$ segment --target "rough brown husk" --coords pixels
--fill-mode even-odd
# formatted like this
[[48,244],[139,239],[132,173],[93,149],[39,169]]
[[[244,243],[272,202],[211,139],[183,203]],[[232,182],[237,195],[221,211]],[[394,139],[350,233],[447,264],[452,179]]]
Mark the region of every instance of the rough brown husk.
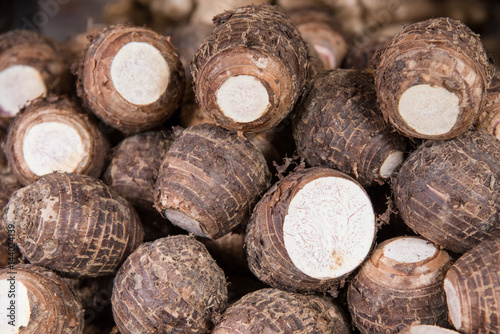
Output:
[[412,324],[435,324],[446,327],[450,324],[446,320],[447,311],[445,294],[443,286],[444,277],[451,264],[449,255],[443,250],[438,250],[433,257],[419,262],[411,263],[398,262],[385,257],[382,249],[386,244],[396,239],[389,239],[379,245],[368,261],[364,263],[357,275],[350,282],[348,288],[347,299],[353,323],[362,333],[371,334],[392,334]]
[[446,275],[446,279],[450,280],[457,291],[460,299],[462,314],[462,318],[460,332],[469,334],[476,333],[496,333],[500,332],[500,315],[498,311],[500,308],[500,235],[496,234],[477,245],[463,255],[455,262]]
[[248,140],[235,132],[226,130],[217,125],[207,124],[201,124],[186,129],[176,138],[162,161],[155,187],[155,207],[160,212],[170,209],[180,211],[198,222],[200,227],[192,231],[198,235],[215,239],[228,233],[240,224],[245,225],[251,210],[262,194],[269,186],[271,176],[264,157],[258,148]]
[[322,296],[306,295],[267,288],[247,294],[228,308],[213,331],[214,334],[233,333],[325,333],[347,334],[351,332],[344,312],[330,299]]
[[457,253],[464,253],[478,243],[500,229],[500,143],[484,131],[474,129],[455,139],[444,141],[428,141],[423,144],[407,158],[401,167],[398,174],[392,181],[392,186],[395,203],[404,222],[414,231],[440,246]]
[[135,333],[207,333],[212,325],[212,319],[217,317],[226,308],[227,298],[227,288],[224,273],[217,265],[204,246],[193,238],[188,236],[172,236],[141,245],[125,262],[118,272],[114,281],[112,300],[113,315],[120,332],[124,334]]
[[496,137],[496,138],[500,140],[500,69],[495,69],[495,75],[487,91],[486,102],[485,106],[478,119],[477,128],[485,129],[489,133]]
[[[309,65],[306,45],[300,34],[289,18],[277,7],[266,5],[244,6],[232,11],[223,12],[214,18],[214,30],[204,41],[195,55],[191,67],[194,83],[196,98],[200,106],[212,119],[225,128],[253,132],[258,132],[275,126],[290,113],[308,77]],[[237,122],[223,114],[216,102],[215,94],[226,79],[238,75],[248,75],[253,76],[260,80],[266,88],[270,99],[270,106],[262,116],[251,122]],[[267,63],[264,69],[261,64]]]
[[[411,137],[444,140],[453,138],[467,131],[476,120],[486,101],[486,91],[491,81],[493,74],[485,49],[478,35],[474,34],[470,29],[459,21],[448,18],[437,18],[423,21],[405,27],[384,50],[377,52],[372,60],[374,68],[376,68],[375,83],[381,110],[385,119],[399,131],[407,136]],[[460,112],[456,124],[446,133],[434,135],[420,133],[408,125],[400,115],[398,109],[398,103],[403,93],[409,88],[421,84],[425,84],[437,87],[443,87],[456,95],[459,99]]]
[[[77,92],[87,109],[93,113],[108,125],[119,130],[128,135],[151,129],[160,125],[172,116],[180,104],[185,88],[185,78],[183,69],[176,50],[170,42],[169,38],[160,35],[151,30],[146,28],[118,25],[103,29],[92,41],[75,73],[78,77],[77,86]],[[124,99],[115,89],[109,74],[112,61],[119,50],[129,42],[143,42],[151,45],[158,49],[166,61],[170,69],[170,81],[165,91],[158,100],[150,104],[141,106],[133,104]]]
[[161,131],[150,131],[127,137],[114,149],[112,159],[103,176],[103,181],[120,195],[135,205],[148,209],[154,209],[154,186],[160,165],[163,158],[172,143],[171,139],[167,137],[167,134]]
[[304,185],[320,177],[342,177],[356,182],[345,174],[332,169],[316,167],[294,171],[283,178],[269,189],[255,207],[247,227],[245,241],[245,248],[249,267],[255,276],[265,283],[275,288],[296,292],[312,293],[317,292],[327,292],[336,297],[339,288],[350,273],[346,273],[343,277],[328,279],[322,279],[314,278],[305,274],[293,264],[285,247],[283,231],[284,220],[291,200]]
[[[72,87],[69,67],[64,58],[60,45],[55,41],[47,37],[32,31],[24,30],[13,30],[0,35],[0,72],[14,65],[28,65],[39,71],[44,81],[48,93],[61,94],[68,93]],[[4,115],[0,107],[0,127],[6,129],[13,117]]]
[[386,181],[380,174],[380,168],[387,157],[392,153],[397,151],[404,152],[406,148],[406,140],[385,123],[377,106],[372,74],[355,70],[338,69],[331,71],[324,71],[313,78],[307,86],[297,105],[294,126],[294,137],[297,147],[297,152],[311,166],[334,168],[349,174],[364,186],[384,183]]
[[27,186],[16,191],[5,208],[3,219],[5,225],[11,224],[15,225],[15,241],[21,252],[30,263],[50,268],[73,277],[93,277],[114,274],[122,262],[143,241],[143,230],[137,214],[130,204],[102,182],[90,176],[66,173],[52,173],[44,176]]
[[[15,271],[15,278],[16,284],[22,283],[26,288],[29,300],[30,309],[31,313],[28,325],[20,328],[20,332],[34,334],[57,334],[61,333],[74,334],[79,334],[83,333],[84,321],[84,311],[80,303],[72,292],[59,275],[45,268],[29,264],[20,265],[0,270],[0,279],[5,280],[10,279]],[[3,325],[4,330],[8,325]]]
[[26,185],[38,179],[40,177],[32,172],[24,159],[23,145],[25,137],[30,128],[38,124],[49,122],[60,122],[72,127],[79,133],[86,151],[86,155],[72,173],[85,174],[95,178],[99,177],[103,171],[110,145],[105,137],[99,129],[94,119],[82,111],[76,102],[66,97],[51,96],[51,97],[38,99],[33,101],[15,117],[8,130],[5,141],[2,145],[7,159],[12,172],[17,178],[22,185]]

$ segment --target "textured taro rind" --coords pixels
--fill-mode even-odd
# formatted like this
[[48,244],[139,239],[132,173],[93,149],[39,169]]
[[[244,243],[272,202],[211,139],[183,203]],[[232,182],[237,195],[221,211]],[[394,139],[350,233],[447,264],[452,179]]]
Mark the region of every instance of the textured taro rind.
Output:
[[130,255],[118,272],[114,281],[113,292],[111,301],[115,321],[122,334],[143,333],[207,333],[212,325],[212,321],[226,308],[227,298],[227,285],[224,273],[217,265],[203,244],[191,237],[182,235],[178,235],[159,239],[142,245]]
[[354,179],[339,171],[327,168],[314,167],[291,173],[278,182],[269,189],[255,207],[247,227],[245,241],[245,248],[249,267],[253,274],[263,282],[275,288],[295,292],[311,293],[316,292],[327,292],[336,297],[339,286],[344,284],[344,280],[352,273],[347,273],[341,277],[329,279],[318,279],[305,274],[294,265],[285,247],[283,230],[284,220],[288,212],[288,206],[295,195],[307,184],[320,177],[340,177],[356,182]]
[[125,259],[143,241],[143,230],[137,214],[130,204],[99,180],[85,175],[66,173],[51,173],[16,191],[5,208],[3,219],[4,225],[13,224],[15,229],[15,241],[21,252],[30,263],[46,267],[73,277],[92,277],[114,274]]
[[[308,79],[309,67],[307,48],[306,44],[295,26],[291,21],[278,7],[269,5],[254,5],[241,7],[232,11],[226,11],[214,17],[214,28],[212,32],[204,41],[195,55],[191,65],[191,71],[193,76],[196,98],[201,108],[221,126],[230,129],[254,132],[262,131],[275,126],[291,112],[300,92]],[[238,75],[249,75],[258,78],[266,88],[270,101],[270,107],[262,116],[251,122],[240,123],[224,115],[217,105],[215,96],[217,91],[227,78]]]
[[265,159],[261,151],[247,139],[234,132],[212,124],[200,124],[186,129],[175,139],[162,161],[155,187],[155,206],[159,212],[169,209],[178,210],[200,223],[201,232],[206,236],[215,239],[228,233],[240,224],[245,225],[249,218],[251,210],[262,194],[268,189],[271,176]]
[[[373,64],[376,69],[375,76],[375,85],[381,110],[385,120],[403,134],[409,137],[444,140],[453,138],[463,133],[472,127],[483,107],[486,101],[486,91],[491,81],[493,74],[492,68],[488,61],[487,55],[479,36],[475,34],[466,26],[459,21],[448,18],[436,18],[419,22],[405,27],[384,50],[378,52],[374,55]],[[421,84],[442,87],[455,94],[459,99],[460,113],[456,123],[447,133],[435,135],[426,135],[417,132],[406,123],[400,115],[398,109],[399,101],[402,95],[408,88]]]
[[377,106],[376,95],[373,83],[373,77],[371,73],[354,70],[337,69],[330,71],[325,71],[317,75],[310,81],[298,102],[296,109],[297,113],[294,120],[294,137],[297,147],[298,154],[311,166],[326,167],[337,169],[350,175],[364,186],[384,183],[385,181],[380,174],[380,168],[388,156],[395,151],[404,152],[406,147],[405,138],[396,133],[393,128],[385,123]]
[[170,146],[172,142],[162,131],[150,131],[130,136],[124,139],[114,150],[112,159],[108,167],[103,176],[104,182],[113,189],[121,196],[138,206],[154,210],[153,206],[154,202],[154,185],[162,159]]
[[[6,280],[12,277],[14,271],[16,284],[22,283],[26,288],[31,312],[29,322],[27,326],[22,328],[20,333],[33,334],[57,334],[61,333],[70,334],[79,334],[83,333],[84,323],[84,311],[81,304],[70,289],[59,275],[45,268],[29,264],[20,264],[10,268],[5,268],[0,271],[0,280]],[[19,308],[16,312],[22,312]],[[6,328],[7,324],[1,327]]]
[[461,256],[453,265],[447,273],[446,277],[453,285],[459,296],[460,300],[462,319],[460,332],[469,334],[476,333],[500,333],[500,313],[498,312],[500,308],[500,236],[497,234],[480,243]]
[[386,244],[395,241],[390,239],[379,245],[368,261],[365,262],[357,274],[349,283],[347,295],[347,300],[353,324],[364,334],[392,334],[416,322],[423,324],[436,324],[440,326],[448,327],[446,299],[443,283],[446,272],[451,266],[450,258],[446,251],[439,250],[430,258],[413,263],[398,262],[384,256],[383,248]]
[[481,130],[474,130],[447,141],[427,141],[409,155],[392,181],[392,186],[395,202],[401,217],[410,228],[427,239],[444,248],[457,253],[464,253],[478,243],[500,229],[500,143],[487,133]]
[[500,70],[496,68],[495,75],[487,91],[486,104],[478,119],[477,128],[481,128],[500,139]]
[[[148,130],[160,125],[172,116],[181,102],[184,93],[185,83],[184,71],[177,52],[170,42],[169,38],[162,36],[147,28],[118,25],[106,28],[96,35],[85,53],[76,71],[78,77],[77,86],[77,92],[87,109],[108,125],[119,130],[128,135]],[[141,42],[150,44],[158,50],[166,61],[170,70],[170,80],[164,93],[153,103],[141,106],[133,104],[124,99],[115,89],[110,76],[110,68],[116,54],[122,47],[131,42]]]
[[[69,66],[66,62],[62,54],[61,47],[57,42],[47,37],[33,31],[25,30],[12,30],[0,35],[0,72],[14,65],[28,65],[38,70],[44,81],[48,93],[62,94],[69,92],[71,85]],[[6,128],[12,117],[0,116],[0,127]]]
[[291,292],[287,292],[276,289],[266,288],[247,294],[228,308],[223,314],[221,319],[212,333],[217,334],[260,333],[324,333],[347,334],[351,332],[344,312],[331,300],[325,296],[305,295]]
[[102,174],[109,149],[109,144],[106,138],[99,129],[94,119],[82,111],[79,106],[75,102],[68,98],[51,97],[34,100],[14,118],[8,130],[5,142],[2,144],[5,154],[13,173],[22,185],[27,185],[40,177],[32,172],[24,159],[23,145],[24,139],[27,133],[32,126],[46,122],[59,122],[70,126],[78,132],[82,139],[86,156],[72,172],[79,174],[85,174],[97,178]]

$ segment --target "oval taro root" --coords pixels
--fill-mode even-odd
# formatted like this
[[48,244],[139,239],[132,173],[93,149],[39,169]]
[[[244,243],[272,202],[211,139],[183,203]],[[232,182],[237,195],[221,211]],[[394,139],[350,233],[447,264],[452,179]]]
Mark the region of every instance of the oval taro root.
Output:
[[83,333],[84,323],[84,309],[73,293],[60,276],[45,268],[28,264],[5,268],[0,270],[0,308],[0,315],[2,319],[2,333],[60,334],[58,333],[77,334]]
[[362,187],[353,179],[341,172],[326,168],[311,168],[296,171],[286,176],[271,188],[258,203],[248,224],[245,244],[250,270],[263,282],[273,287],[286,290],[303,292],[326,291],[336,296],[338,285],[354,270],[359,266],[368,254],[374,241],[376,228],[374,211],[369,197]]
[[484,131],[474,130],[447,141],[426,141],[406,159],[392,183],[392,187],[396,206],[402,219],[412,230],[445,249],[458,253],[465,252],[500,229],[500,162],[500,143]]
[[225,309],[227,301],[227,286],[224,273],[217,265],[202,243],[189,236],[179,235],[159,239],[143,244],[129,256],[120,269],[115,277],[111,302],[115,321],[121,334],[150,333],[207,333],[212,325],[211,321]]
[[148,209],[154,209],[154,186],[155,182],[161,162],[172,142],[162,131],[150,131],[130,136],[124,139],[114,150],[112,159],[103,176],[104,182],[118,193],[119,195],[128,200],[133,204]]
[[61,94],[69,91],[70,81],[69,65],[65,62],[60,47],[56,41],[32,31],[18,30],[13,30],[0,35],[0,126],[5,129],[12,119],[26,103],[36,98],[52,93]]
[[26,185],[34,181],[43,175],[57,171],[89,175],[96,178],[100,176],[104,166],[109,147],[108,141],[100,131],[95,121],[80,109],[77,104],[68,98],[62,97],[50,97],[46,99],[36,99],[15,118],[9,127],[4,145],[5,154],[13,173],[22,185]]
[[137,214],[127,201],[120,197],[102,182],[89,176],[69,173],[54,173],[43,176],[36,181],[16,191],[5,208],[3,219],[4,226],[14,225],[15,241],[24,257],[31,263],[49,268],[73,277],[92,277],[114,274],[122,262],[143,241],[143,230]]
[[371,73],[354,70],[337,69],[332,71],[325,71],[317,75],[309,82],[296,107],[297,112],[294,122],[294,137],[297,147],[298,154],[312,166],[319,166],[337,169],[350,175],[364,186],[384,183],[402,163],[406,145],[405,138],[396,133],[390,126],[385,123],[377,106],[376,95],[373,83],[373,77]]
[[252,132],[259,132],[275,126],[290,113],[308,77],[308,57],[306,44],[293,23],[276,7],[268,5],[253,5],[222,13],[214,18],[215,25],[213,31],[204,41],[195,55],[191,66],[196,97],[201,108],[223,128]]
[[255,203],[259,200],[261,194],[268,189],[271,176],[262,152],[250,141],[234,132],[212,124],[201,124],[184,129],[175,139],[162,161],[155,187],[155,208],[174,224],[199,236],[215,239],[228,233],[240,224],[245,224]]
[[324,333],[347,334],[351,332],[344,312],[331,300],[323,296],[307,295],[268,288],[264,288],[248,294],[244,296],[233,304],[224,312],[220,321],[211,333],[218,334],[259,333]]
[[445,140],[453,138],[467,131],[475,122],[486,101],[486,91],[493,75],[484,47],[478,35],[474,34],[469,28],[459,21],[448,18],[438,18],[422,21],[405,27],[384,50],[376,54],[373,61],[376,70],[375,83],[381,110],[386,120],[398,130],[409,137]]
[[362,333],[394,333],[414,323],[447,326],[446,316],[447,312],[445,293],[443,286],[444,277],[451,264],[449,255],[430,242],[420,237],[397,237],[385,241],[379,245],[368,261],[364,263],[357,275],[350,281],[347,294],[347,299],[353,323]]
[[461,256],[448,271],[444,281],[450,322],[459,332],[468,334],[477,333],[500,333],[500,236],[496,234],[480,243]]
[[162,36],[147,28],[133,27],[119,25],[103,29],[92,41],[85,54],[77,71],[78,79],[78,93],[87,108],[108,125],[121,131],[126,134],[138,133],[158,126],[171,117],[181,102],[184,91],[185,81],[184,72],[177,53],[167,37]]
[[495,75],[487,91],[486,100],[486,104],[478,119],[477,124],[477,128],[481,128],[484,129],[495,137],[500,141],[500,70],[496,68]]

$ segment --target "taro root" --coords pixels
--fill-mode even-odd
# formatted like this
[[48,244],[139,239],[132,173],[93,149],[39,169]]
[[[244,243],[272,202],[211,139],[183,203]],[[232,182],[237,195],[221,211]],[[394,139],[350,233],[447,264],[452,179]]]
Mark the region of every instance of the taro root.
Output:
[[24,257],[32,264],[43,266],[60,272],[72,277],[90,277],[110,275],[115,273],[118,267],[133,250],[143,241],[143,230],[137,214],[127,201],[119,196],[102,182],[89,176],[69,173],[54,173],[43,176],[36,181],[16,191],[5,208],[3,219],[4,226],[14,225],[15,241]]
[[373,83],[373,77],[371,73],[354,70],[337,69],[332,71],[325,71],[317,75],[309,82],[296,107],[297,112],[294,127],[294,136],[298,153],[310,166],[327,167],[337,169],[350,175],[364,186],[384,183],[402,163],[406,144],[404,137],[399,135],[388,125],[384,121],[377,106],[376,95]]
[[478,243],[500,229],[500,163],[500,143],[484,131],[474,130],[448,141],[426,141],[406,159],[392,183],[395,203],[403,220],[412,230],[445,249],[458,253],[464,253]]
[[46,99],[35,99],[31,104],[18,114],[9,127],[3,148],[13,173],[22,185],[27,185],[42,176],[56,171],[90,175],[97,178],[101,175],[109,148],[109,144],[104,136],[100,131],[96,122],[83,112],[75,102],[66,97],[50,97]]
[[311,64],[315,73],[325,70],[334,69],[340,66],[347,51],[347,44],[339,28],[335,24],[332,16],[328,9],[321,6],[302,5],[304,6],[294,8],[286,12],[301,34],[304,39],[307,43],[311,58]]
[[444,282],[444,287],[446,294],[450,322],[459,332],[468,334],[477,333],[500,333],[500,236],[496,234],[480,243],[460,257],[447,272]]
[[114,280],[112,299],[112,308],[115,321],[121,334],[150,333],[207,333],[212,325],[211,320],[216,317],[225,309],[227,301],[227,285],[223,271],[219,268],[202,243],[189,236],[180,235],[163,238],[143,244],[130,255],[119,270]]
[[268,189],[271,176],[264,157],[260,150],[248,140],[233,131],[226,130],[219,126],[210,124],[202,124],[185,129],[179,134],[166,154],[161,164],[155,187],[155,208],[175,225],[199,236],[215,239],[228,233],[241,224],[245,224],[254,205],[259,199],[261,194]]
[[2,333],[58,334],[62,333],[73,334],[82,334],[84,325],[84,311],[81,304],[59,275],[45,268],[28,264],[23,265],[17,265],[12,268],[5,268],[0,271],[0,302],[2,321]]
[[126,134],[132,134],[151,129],[160,125],[172,116],[179,105],[183,95],[185,83],[184,72],[177,53],[167,37],[162,36],[147,28],[123,26],[119,25],[106,28],[93,39],[83,58],[77,71],[78,79],[78,94],[82,99],[86,107],[106,124],[119,130]]
[[233,304],[224,312],[220,321],[211,333],[218,334],[259,333],[324,333],[347,334],[351,332],[344,312],[331,300],[325,296],[304,295],[297,293],[281,291],[277,289],[266,288],[247,294]]
[[376,229],[375,217],[371,201],[364,189],[356,181],[340,171],[326,168],[311,168],[295,171],[283,178],[271,188],[256,205],[246,231],[245,247],[250,269],[261,281],[273,287],[285,290],[304,292],[321,291],[336,295],[338,286],[343,283],[344,279],[362,263],[371,249],[374,241]]
[[220,14],[214,18],[215,25],[213,31],[204,41],[195,55],[191,66],[197,102],[208,115],[224,128],[252,132],[258,132],[274,127],[290,113],[308,77],[309,64],[306,44],[295,26],[287,16],[276,7],[268,5],[254,5],[240,8]]
[[487,91],[486,104],[478,119],[477,128],[481,128],[484,129],[495,137],[500,141],[500,70],[496,69],[495,74],[492,81],[490,86]]
[[162,160],[172,142],[162,131],[150,131],[130,136],[124,139],[114,150],[112,159],[103,177],[104,182],[113,189],[121,196],[129,201],[134,205],[148,209],[154,209],[154,186],[157,174]]
[[486,101],[486,91],[493,75],[484,47],[478,35],[474,34],[470,29],[459,21],[448,18],[438,18],[415,23],[404,28],[385,49],[375,55],[373,62],[376,69],[375,83],[381,110],[386,121],[406,136],[411,137],[443,140],[453,138],[467,131],[475,122]]
[[403,334],[458,334],[460,333],[452,330],[437,326],[431,325],[411,325],[413,326],[406,327],[398,333]]
[[36,98],[52,93],[59,94],[68,92],[70,85],[69,66],[63,57],[59,45],[51,39],[32,31],[14,30],[0,35],[0,127],[6,128],[12,119],[26,103]]
[[347,294],[347,300],[353,323],[362,333],[372,334],[383,333],[395,333],[404,328],[415,323],[447,326],[446,316],[447,312],[445,293],[443,286],[443,282],[446,272],[451,265],[450,258],[446,251],[440,249],[435,245],[420,237],[397,237],[385,241],[379,245],[368,261],[364,263],[357,275],[350,281]]

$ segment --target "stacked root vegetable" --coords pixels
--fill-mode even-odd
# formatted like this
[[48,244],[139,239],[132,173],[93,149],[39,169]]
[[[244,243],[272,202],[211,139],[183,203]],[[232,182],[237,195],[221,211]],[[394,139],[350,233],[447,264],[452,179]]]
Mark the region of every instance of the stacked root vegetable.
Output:
[[[391,5],[387,2],[349,4],[335,1],[279,1],[278,5],[226,2],[219,8],[211,2],[136,0],[114,2],[105,12],[114,24],[86,32],[62,44],[32,31],[11,31],[0,35],[0,122],[3,140],[0,161],[0,266],[0,333],[404,333],[499,333],[500,329],[500,78],[481,40],[464,22],[477,24],[484,12],[450,12],[456,17],[424,18],[450,13],[445,0],[436,8],[427,0]],[[392,23],[363,43],[354,43],[369,27],[367,13],[388,7]],[[138,24],[121,24],[124,19]]]

